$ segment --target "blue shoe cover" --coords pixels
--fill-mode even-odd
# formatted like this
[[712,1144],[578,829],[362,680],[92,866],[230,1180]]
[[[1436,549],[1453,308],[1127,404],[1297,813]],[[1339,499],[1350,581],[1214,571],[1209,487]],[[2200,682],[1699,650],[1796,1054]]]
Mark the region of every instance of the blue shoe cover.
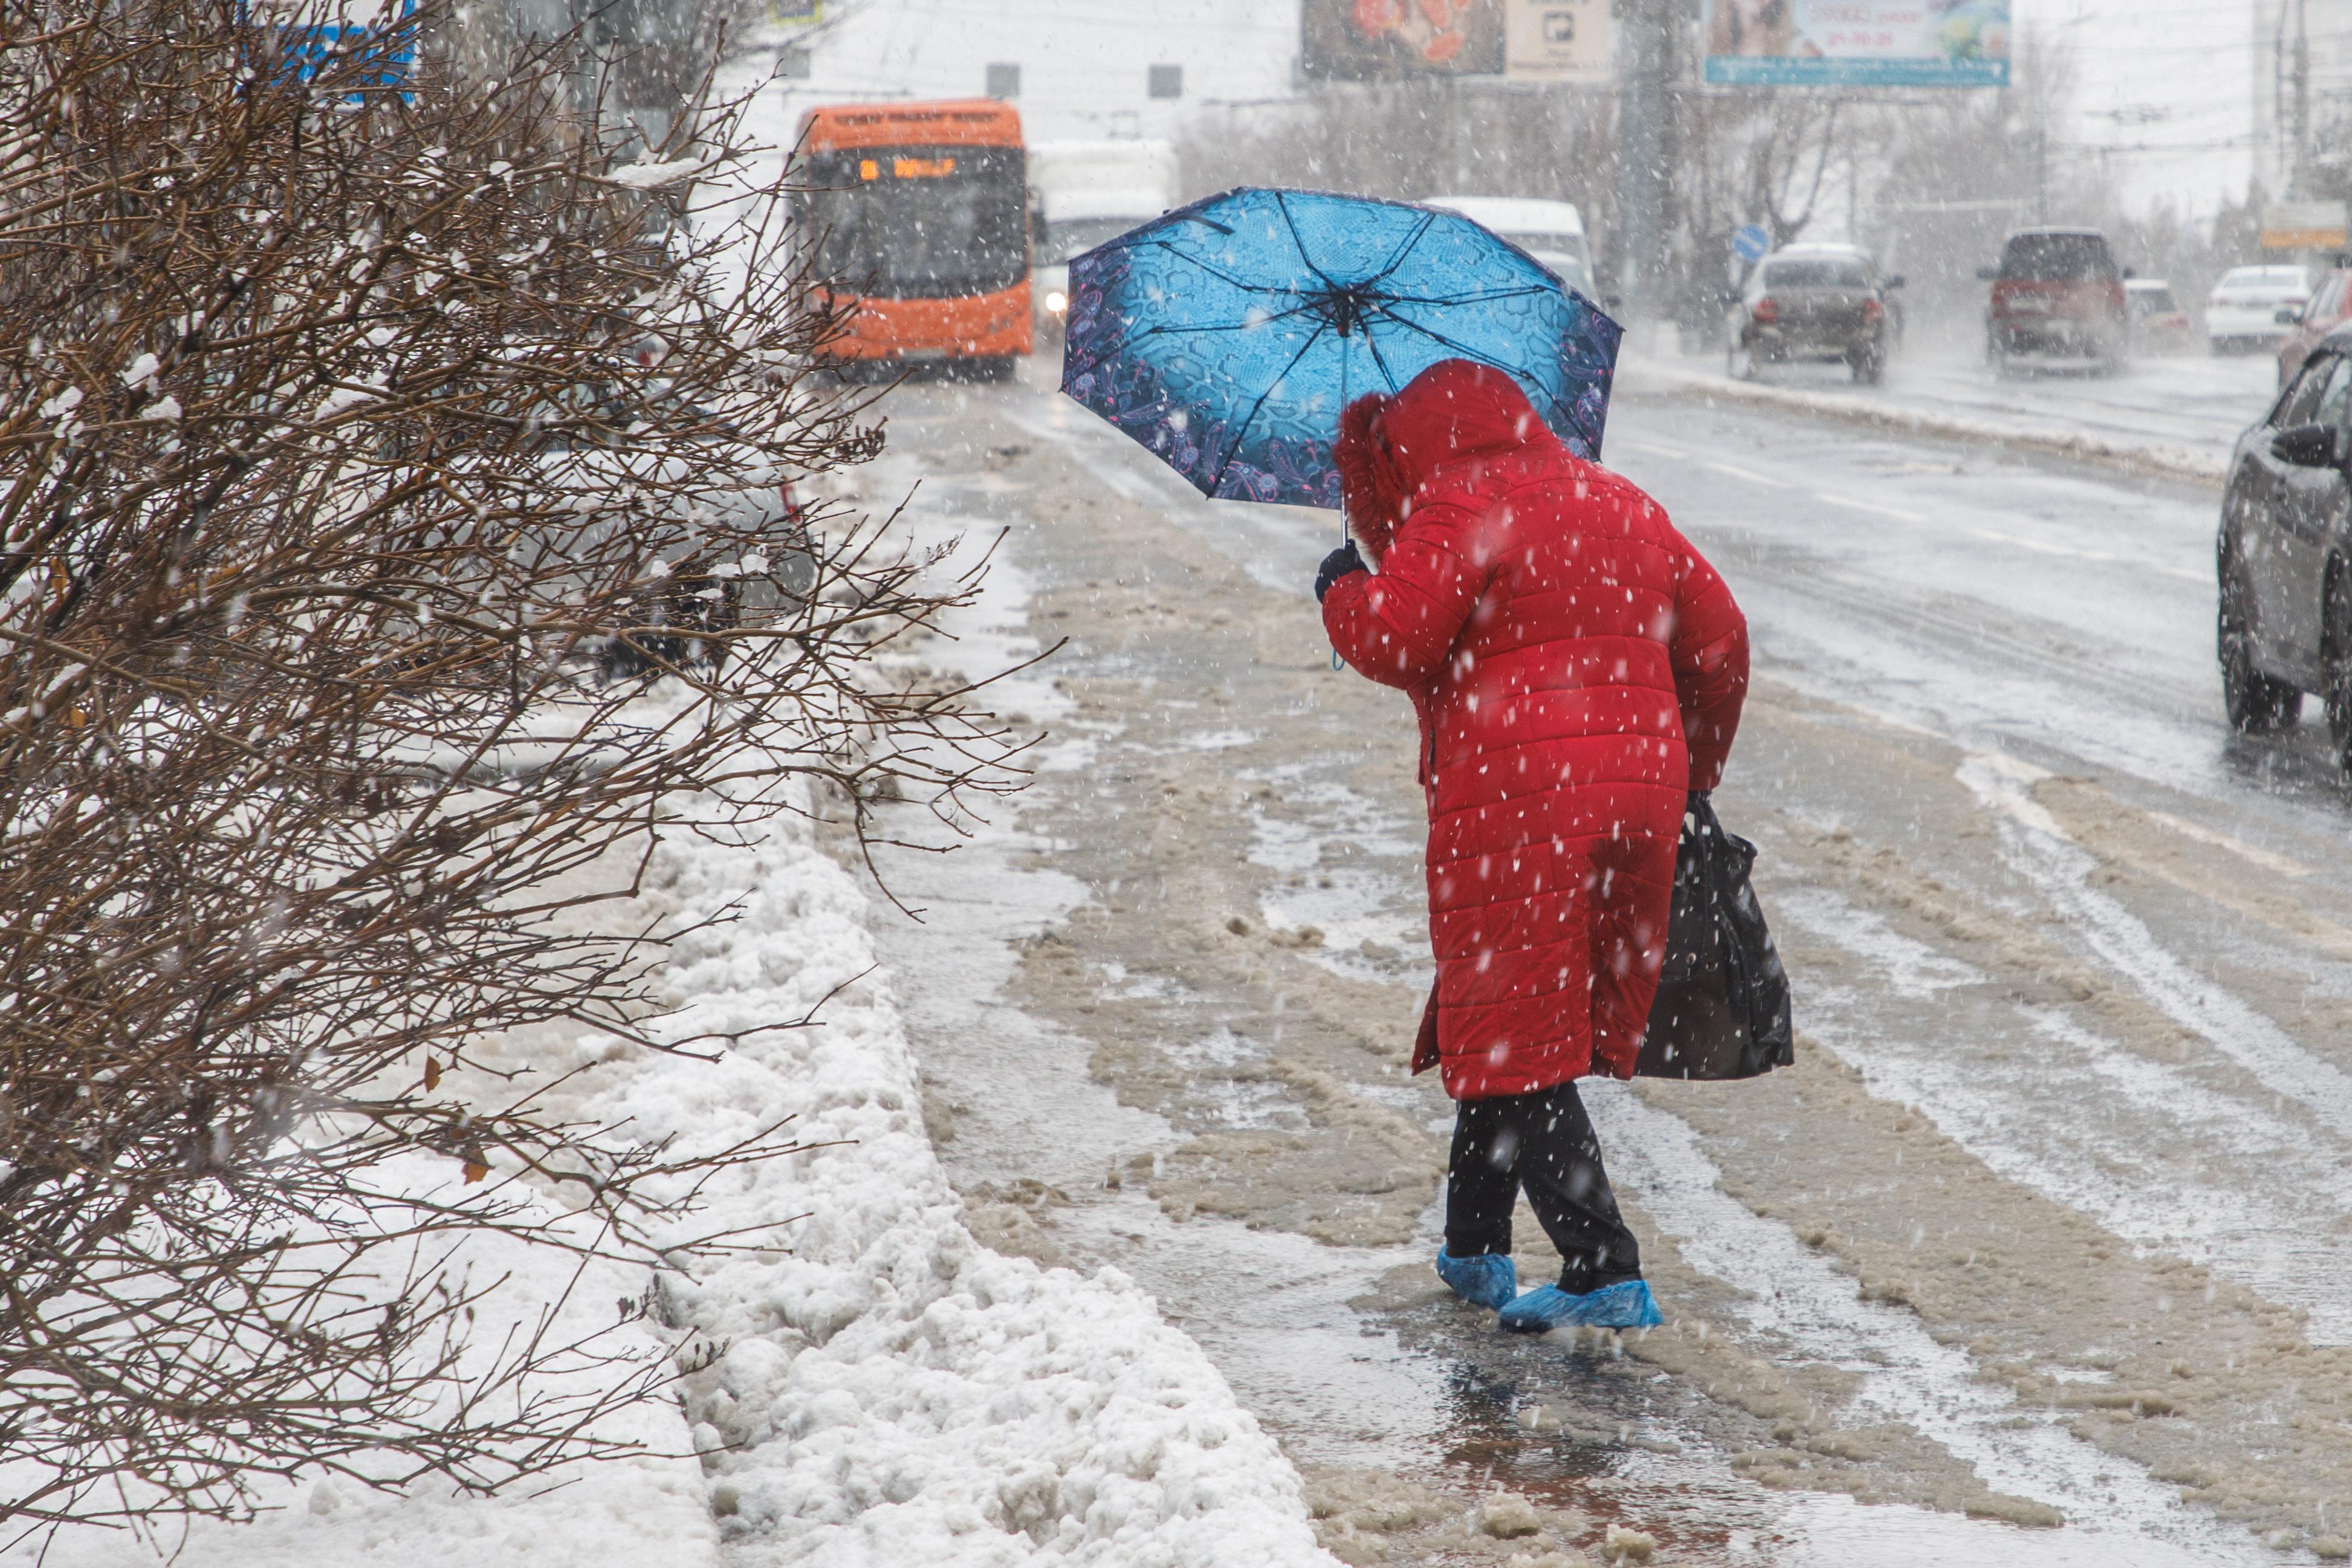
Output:
[[1627,1280],[1582,1295],[1567,1293],[1555,1285],[1547,1285],[1519,1297],[1501,1310],[1499,1323],[1505,1330],[1524,1332],[1541,1332],[1563,1327],[1582,1326],[1619,1329],[1658,1326],[1664,1321],[1645,1280]]
[[1496,1310],[1508,1305],[1517,1294],[1515,1263],[1508,1255],[1483,1255],[1464,1258],[1452,1258],[1441,1248],[1434,1266],[1442,1279],[1467,1302]]

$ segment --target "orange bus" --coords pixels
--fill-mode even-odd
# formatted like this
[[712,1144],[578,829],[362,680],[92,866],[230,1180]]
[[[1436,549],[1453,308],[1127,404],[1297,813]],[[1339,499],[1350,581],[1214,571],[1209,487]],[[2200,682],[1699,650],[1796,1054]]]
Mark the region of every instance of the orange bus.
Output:
[[813,109],[802,120],[793,217],[816,246],[818,268],[856,309],[848,336],[826,350],[839,370],[880,369],[909,362],[961,362],[969,373],[992,379],[1010,378],[1017,358],[1032,353],[1025,155],[1019,116],[1007,103],[979,100],[938,103],[839,106]]

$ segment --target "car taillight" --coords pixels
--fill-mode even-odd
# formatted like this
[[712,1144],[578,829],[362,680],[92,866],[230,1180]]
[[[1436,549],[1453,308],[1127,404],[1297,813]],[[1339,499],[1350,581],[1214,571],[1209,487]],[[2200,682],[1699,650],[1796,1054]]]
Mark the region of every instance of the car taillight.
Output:
[[1864,323],[1875,325],[1883,320],[1885,312],[1882,303],[1874,298],[1864,301],[1862,310],[1862,316]]
[[1752,318],[1756,322],[1767,324],[1778,322],[1779,308],[1776,300],[1768,296],[1759,300],[1753,308]]
[[788,482],[779,482],[778,492],[783,516],[787,521],[796,522],[802,518],[802,508],[795,499]]

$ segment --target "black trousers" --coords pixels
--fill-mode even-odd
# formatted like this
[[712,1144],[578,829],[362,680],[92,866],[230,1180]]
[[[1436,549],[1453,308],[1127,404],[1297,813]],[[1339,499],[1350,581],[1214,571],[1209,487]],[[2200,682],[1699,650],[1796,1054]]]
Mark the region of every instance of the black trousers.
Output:
[[1564,1262],[1560,1289],[1579,1295],[1640,1276],[1638,1244],[1622,1219],[1601,1163],[1596,1136],[1571,1080],[1538,1092],[1460,1102],[1448,1171],[1445,1250],[1455,1258],[1510,1252],[1515,1196],[1524,1187],[1530,1206]]

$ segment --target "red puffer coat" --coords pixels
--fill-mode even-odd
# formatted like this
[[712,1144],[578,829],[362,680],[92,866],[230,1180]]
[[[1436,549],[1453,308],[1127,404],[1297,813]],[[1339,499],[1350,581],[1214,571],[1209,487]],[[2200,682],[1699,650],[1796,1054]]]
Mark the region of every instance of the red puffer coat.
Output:
[[1413,1070],[1440,1061],[1448,1094],[1465,1100],[1538,1090],[1595,1069],[1631,1077],[1659,974],[1685,792],[1717,785],[1736,731],[1748,675],[1746,621],[1720,577],[1637,487],[1568,452],[1508,375],[1457,359],[1431,367],[1395,396],[1350,407],[1339,450],[1355,532],[1379,566],[1334,584],[1322,609],[1332,645],[1362,675],[1409,692],[1418,710],[1430,826],[1426,867],[1437,975]]

